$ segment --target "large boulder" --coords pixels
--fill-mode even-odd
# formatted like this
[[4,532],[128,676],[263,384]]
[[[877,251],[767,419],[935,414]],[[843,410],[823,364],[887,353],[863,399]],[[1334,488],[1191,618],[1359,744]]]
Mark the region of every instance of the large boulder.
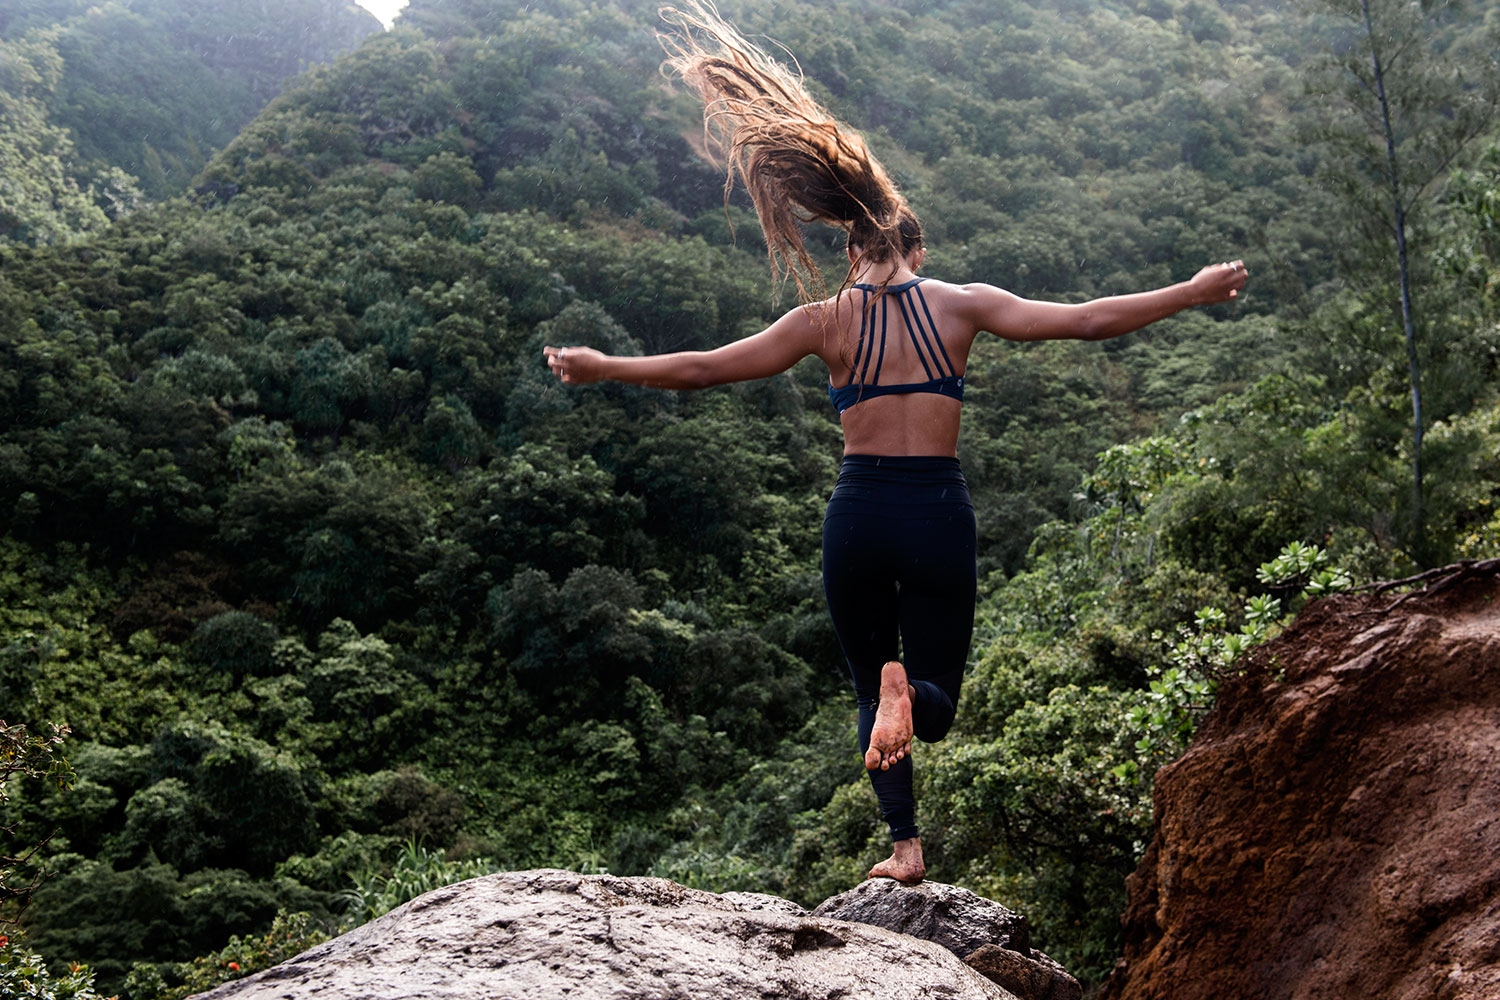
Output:
[[1029,957],[994,944],[985,944],[964,957],[966,964],[1024,1000],[1082,1000],[1082,985],[1059,964],[1041,952],[1034,949]]
[[504,998],[508,1000],[605,1000],[701,1000],[759,998],[797,1000],[942,998],[946,1000],[1018,1000],[1013,995],[969,967],[942,946],[878,927],[815,916],[783,900],[746,893],[727,897],[690,889],[662,879],[582,875],[565,871],[545,870],[491,875],[430,892],[372,922],[275,967],[201,995],[214,1000],[371,1000]]
[[814,911],[815,915],[869,924],[939,944],[994,982],[1025,1000],[1080,1000],[1081,985],[1056,962],[1030,946],[1029,925],[1023,915],[960,887],[929,881],[907,886],[890,879],[872,879],[823,902]]
[[1311,604],[1281,637],[1254,652],[1241,677],[1227,680],[1214,713],[1186,755],[1156,775],[1155,835],[1138,870],[1129,880],[1125,954],[1105,988],[1108,1000],[1235,1000],[1343,998],[1486,1000],[1500,999],[1500,582],[1489,574],[1458,579],[1430,594],[1344,596]]
[[852,889],[823,901],[813,912],[817,915],[869,924],[934,942],[963,958],[985,944],[995,944],[1023,955],[1030,955],[1029,927],[1024,916],[997,903],[959,887],[931,881],[907,885],[888,878],[869,879]]

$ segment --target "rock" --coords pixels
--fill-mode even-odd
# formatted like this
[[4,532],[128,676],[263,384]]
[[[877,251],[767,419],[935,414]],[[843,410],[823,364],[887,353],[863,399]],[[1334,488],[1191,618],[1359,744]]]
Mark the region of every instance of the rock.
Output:
[[787,899],[769,894],[731,891],[721,894],[720,898],[731,903],[741,910],[750,911],[768,910],[802,916],[808,915],[808,911],[803,907]]
[[1080,1000],[1082,986],[1056,962],[1030,946],[1028,925],[1024,916],[1000,904],[958,887],[927,881],[908,886],[890,879],[873,879],[825,901],[812,912],[817,915],[874,925],[932,942],[948,949],[982,974],[1024,1000]]
[[1024,1000],[1081,1000],[1082,990],[1080,983],[1059,964],[1034,948],[1029,958],[994,944],[985,944],[964,958],[966,964]]
[[1155,777],[1155,835],[1138,870],[1129,878],[1125,953],[1102,994],[1110,1000],[1223,1000],[1333,998],[1492,1000],[1500,996],[1500,579],[1464,580],[1429,594],[1340,596],[1310,604],[1281,636],[1247,656],[1244,674],[1221,685],[1217,707],[1186,754]]
[[789,903],[754,894],[715,895],[654,878],[626,878],[543,870],[491,875],[428,893],[357,929],[274,967],[200,995],[205,1000],[416,1000],[474,1000],[491,997],[509,1000],[700,1000],[762,998],[781,1000],[906,1000],[916,997],[950,1000],[1018,1000],[1014,995],[977,973],[941,946],[877,927],[814,916]]
[[937,943],[962,958],[986,944],[994,944],[1025,956],[1030,955],[1029,928],[1023,915],[960,887],[927,881],[908,886],[886,877],[864,881],[855,888],[824,901],[812,912],[816,915],[874,925]]

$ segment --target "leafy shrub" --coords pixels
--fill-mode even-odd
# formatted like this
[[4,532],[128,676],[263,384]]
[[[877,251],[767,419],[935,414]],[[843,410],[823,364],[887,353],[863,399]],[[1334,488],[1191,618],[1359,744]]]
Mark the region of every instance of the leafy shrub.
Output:
[[153,862],[119,872],[106,862],[87,860],[74,855],[55,858],[52,863],[60,872],[40,887],[26,917],[31,938],[44,954],[65,955],[86,962],[96,970],[102,991],[118,990],[134,961],[170,962],[221,947],[229,934],[251,934],[268,925],[279,910],[327,914],[328,897],[286,879],[256,879],[239,870],[207,869],[182,876],[169,865]]
[[1261,565],[1257,571],[1257,579],[1262,583],[1276,588],[1295,589],[1298,585],[1305,589],[1307,596],[1320,596],[1346,589],[1353,584],[1348,574],[1336,569],[1328,569],[1329,555],[1321,548],[1294,541],[1285,545],[1276,558]]
[[88,966],[76,962],[69,965],[67,975],[54,978],[42,956],[31,951],[17,930],[6,934],[0,934],[0,996],[12,1000],[102,1000],[94,988],[94,973]]
[[111,839],[103,855],[129,865],[138,862],[150,854],[181,870],[196,870],[204,867],[223,851],[223,843],[213,832],[213,818],[205,803],[195,795],[188,783],[180,778],[172,777],[156,782],[132,795],[125,808],[126,822],[124,829]]
[[312,747],[335,774],[354,767],[380,765],[424,733],[420,725],[423,713],[430,709],[430,692],[409,672],[397,665],[395,647],[376,635],[361,636],[359,630],[345,620],[335,618],[319,638],[317,653],[299,672],[318,727]]
[[[1142,769],[1136,761],[1125,761],[1114,768],[1115,775],[1135,781],[1182,752],[1200,720],[1212,706],[1216,689],[1242,654],[1274,637],[1292,615],[1283,613],[1282,599],[1260,594],[1247,600],[1242,611],[1243,623],[1236,633],[1228,630],[1228,616],[1218,607],[1206,606],[1197,611],[1194,627],[1181,626],[1166,653],[1171,667],[1148,667],[1149,683],[1129,712],[1130,725],[1141,733],[1135,748],[1150,765]],[[1327,569],[1328,556],[1324,549],[1294,541],[1283,547],[1277,557],[1258,566],[1257,580],[1280,590],[1303,587],[1293,602],[1294,609],[1309,599],[1347,589],[1353,582],[1343,570]]]
[[295,854],[277,866],[276,874],[278,879],[289,879],[315,890],[336,895],[346,889],[352,873],[379,869],[382,857],[390,856],[400,844],[396,839],[385,835],[345,831],[335,836],[326,837],[314,854]]
[[223,948],[188,962],[172,963],[139,963],[132,968],[124,983],[124,989],[132,1000],[175,1000],[209,990],[221,984],[276,965],[328,939],[338,931],[324,922],[317,921],[311,914],[280,911],[265,934],[233,935]]
[[428,839],[439,844],[450,844],[462,825],[466,810],[462,795],[429,780],[414,768],[403,768],[392,774],[374,803],[374,813],[384,823],[383,832],[412,841],[421,842]]
[[454,861],[447,860],[443,852],[430,850],[414,840],[408,840],[388,874],[370,869],[352,877],[355,886],[344,894],[346,913],[352,918],[361,922],[373,919],[422,894],[451,884],[503,870],[496,862],[483,858]]
[[191,647],[194,658],[207,667],[227,673],[236,679],[246,676],[261,676],[271,673],[274,666],[273,653],[278,637],[275,627],[255,615],[241,611],[227,611],[201,622],[194,631]]
[[[74,773],[59,748],[69,733],[67,726],[53,725],[45,735],[34,735],[23,725],[7,725],[0,720],[0,806],[9,798],[8,786],[16,778],[49,778],[60,788],[72,787]],[[0,902],[19,902],[23,907],[28,901],[40,875],[30,863],[39,845],[27,845],[18,856],[0,856]]]
[[257,874],[269,874],[277,861],[311,846],[316,836],[314,813],[315,775],[305,773],[293,757],[249,736],[231,732],[218,725],[183,722],[163,730],[153,744],[159,781],[133,795],[126,809],[126,827],[114,842],[111,854],[121,861],[137,862],[156,849],[186,870],[207,866],[240,867]]

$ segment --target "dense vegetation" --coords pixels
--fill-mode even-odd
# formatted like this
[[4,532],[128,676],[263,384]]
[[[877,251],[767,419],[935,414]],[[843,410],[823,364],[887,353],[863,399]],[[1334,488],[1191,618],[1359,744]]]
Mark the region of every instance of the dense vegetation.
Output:
[[[418,1],[397,26],[281,95],[206,165],[192,195],[139,208],[70,240],[0,243],[0,718],[38,733],[65,722],[75,786],[12,783],[5,854],[37,842],[52,874],[23,918],[30,943],[54,961],[89,961],[105,986],[146,998],[269,953],[273,916],[298,940],[399,901],[401,886],[472,870],[557,865],[780,893],[808,903],[851,885],[880,854],[883,831],[853,750],[852,705],[822,601],[816,540],[842,443],[813,364],[761,382],[686,395],[612,385],[564,391],[545,373],[541,345],[587,343],[620,353],[711,346],[760,327],[779,309],[745,205],[722,206],[721,177],[697,155],[698,111],[658,75],[653,3]],[[1500,153],[1458,160],[1468,171],[1423,194],[1421,302],[1431,411],[1425,539],[1417,545],[1407,500],[1404,353],[1382,261],[1340,257],[1349,203],[1314,179],[1338,161],[1285,126],[1317,122],[1320,51],[1351,43],[1339,17],[1205,3],[778,3],[726,6],[725,14],[788,45],[822,98],[870,134],[928,224],[935,277],[993,281],[1034,297],[1081,298],[1188,277],[1201,263],[1244,255],[1254,276],[1245,301],[1102,345],[988,346],[973,357],[961,454],[978,505],[985,590],[972,670],[952,738],[918,750],[919,800],[931,872],[1028,910],[1042,946],[1091,978],[1112,962],[1122,883],[1150,832],[1150,772],[1180,746],[1238,627],[1275,628],[1266,595],[1290,599],[1305,581],[1255,571],[1291,541],[1323,546],[1329,566],[1357,579],[1500,548],[1500,401],[1495,397]]]
[[79,0],[9,0],[0,11],[0,230],[0,238],[44,244],[96,229],[147,199],[159,199],[184,192],[210,155],[225,145],[280,91],[283,81],[351,49],[381,26],[370,13],[336,0],[263,0],[256,4],[205,5],[181,0],[115,0],[101,4]]

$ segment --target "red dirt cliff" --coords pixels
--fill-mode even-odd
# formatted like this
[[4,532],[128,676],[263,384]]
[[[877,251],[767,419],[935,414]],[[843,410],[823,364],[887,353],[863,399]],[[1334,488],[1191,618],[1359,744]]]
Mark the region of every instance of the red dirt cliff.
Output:
[[1497,1000],[1500,996],[1500,580],[1490,573],[1429,594],[1340,596],[1311,604],[1285,633],[1250,656],[1245,676],[1221,688],[1218,705],[1185,755],[1158,774],[1155,791],[1155,837],[1129,885],[1125,952],[1100,1000],[1346,1000]]

